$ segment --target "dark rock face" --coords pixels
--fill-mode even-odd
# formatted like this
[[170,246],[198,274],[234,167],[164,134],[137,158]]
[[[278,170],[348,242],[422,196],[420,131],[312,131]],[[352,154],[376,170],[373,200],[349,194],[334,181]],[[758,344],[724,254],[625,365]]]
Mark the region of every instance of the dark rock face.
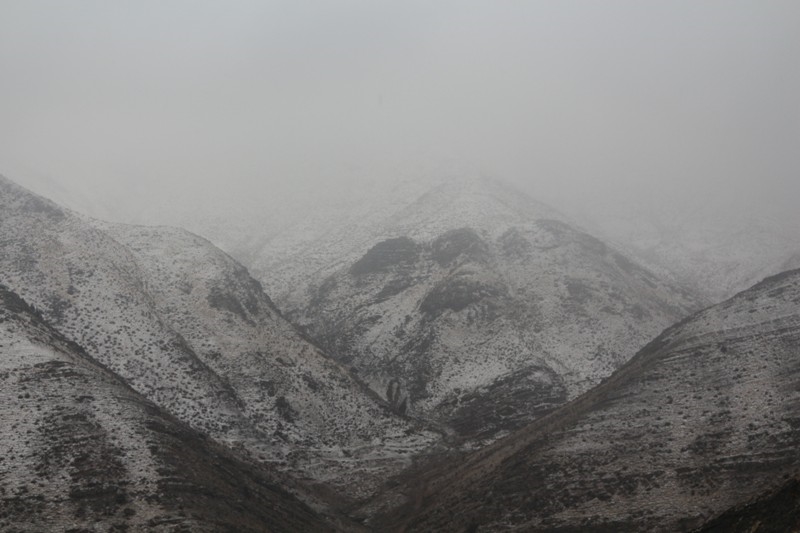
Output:
[[208,304],[213,308],[230,312],[238,316],[245,321],[250,322],[241,303],[232,295],[223,292],[217,288],[212,288],[207,298]]
[[[427,474],[401,491],[411,495],[405,507],[377,522],[384,528],[403,526],[406,531],[492,531],[512,529],[539,531],[685,531],[697,527],[714,516],[771,488],[784,474],[800,471],[800,269],[771,278],[723,303],[696,314],[665,331],[601,385],[508,438],[464,458],[429,468]],[[796,501],[787,507],[787,521],[796,510]]]
[[332,531],[336,528],[277,485],[281,478],[260,467],[246,463],[167,414],[136,393],[117,376],[93,361],[84,351],[50,328],[40,315],[15,294],[0,285],[0,428],[0,529],[6,531],[202,531],[257,532]]
[[695,531],[694,533],[779,533],[800,531],[800,479],[792,478],[777,489],[769,492],[750,502],[732,508]]
[[560,377],[548,367],[529,367],[500,378],[486,386],[463,393],[459,391],[444,401],[441,410],[444,416],[458,435],[462,437],[473,436],[478,439],[485,439],[506,431],[514,431],[528,424],[531,420],[544,415],[567,401],[567,392]]
[[433,421],[464,440],[490,441],[504,432],[514,430],[595,384],[629,358],[640,345],[688,312],[691,300],[601,242],[556,220],[539,220],[500,231],[477,230],[467,227],[449,230],[424,242],[401,236],[378,243],[352,265],[320,282],[309,294],[307,307],[294,317],[326,352],[349,366],[396,410]]
[[372,247],[361,259],[352,265],[350,272],[355,276],[377,273],[386,271],[394,267],[399,267],[413,263],[417,258],[417,252],[416,245],[412,240],[405,237],[398,237],[381,242]]
[[431,317],[436,317],[449,310],[457,313],[469,307],[491,298],[501,297],[501,290],[497,287],[487,284],[475,279],[468,273],[464,273],[446,279],[435,285],[420,303],[419,308],[423,313]]
[[452,264],[457,258],[466,256],[471,260],[479,260],[487,256],[488,250],[486,245],[474,229],[470,228],[461,228],[446,232],[431,243],[431,258],[443,267]]

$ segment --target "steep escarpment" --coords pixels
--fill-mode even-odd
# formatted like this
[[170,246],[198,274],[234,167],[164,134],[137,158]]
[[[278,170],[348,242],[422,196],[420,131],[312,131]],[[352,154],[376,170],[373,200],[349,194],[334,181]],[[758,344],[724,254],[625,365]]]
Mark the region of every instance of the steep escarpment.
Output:
[[431,419],[450,428],[461,439],[484,441],[518,428],[588,389],[619,367],[641,346],[665,327],[686,315],[693,304],[691,298],[597,239],[554,219],[527,220],[515,213],[512,226],[506,228],[506,217],[492,216],[490,225],[450,229],[426,241],[401,236],[378,242],[351,265],[328,277],[310,292],[308,306],[295,318],[330,355],[349,366],[397,411]]
[[774,276],[727,301],[696,314],[665,331],[601,385],[508,438],[456,461],[428,467],[427,472],[394,493],[404,495],[407,503],[395,513],[378,521],[380,527],[408,531],[500,531],[504,530],[559,531],[682,531],[701,526],[705,521],[774,487],[775,480],[800,469],[800,270]]
[[0,528],[4,531],[215,531],[255,532],[332,531],[337,528],[277,485],[279,478],[263,468],[246,463],[166,413],[131,389],[123,380],[91,359],[82,349],[48,326],[41,314],[8,289],[0,285],[0,428]]

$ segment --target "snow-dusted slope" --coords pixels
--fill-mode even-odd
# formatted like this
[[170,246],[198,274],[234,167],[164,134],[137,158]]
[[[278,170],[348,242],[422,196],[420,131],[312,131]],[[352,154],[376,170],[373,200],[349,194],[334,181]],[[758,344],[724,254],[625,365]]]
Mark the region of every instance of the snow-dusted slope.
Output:
[[460,436],[492,438],[504,430],[514,429],[591,387],[630,358],[647,340],[690,312],[694,300],[600,241],[552,217],[557,213],[498,183],[482,180],[436,188],[386,223],[397,232],[394,237],[374,244],[365,254],[311,288],[303,299],[308,302],[302,312],[291,315],[327,352],[347,364],[399,411],[408,411],[452,426]]
[[142,394],[193,426],[217,436],[244,427],[238,400],[232,390],[201,361],[181,337],[164,323],[146,289],[144,278],[131,252],[105,233],[49,201],[32,194],[0,176],[0,279],[37,307],[54,326],[87,349],[91,355],[124,377]]
[[[406,463],[411,453],[423,448],[435,438],[430,434],[410,435],[411,426],[374,400],[367,390],[337,363],[327,358],[283,319],[261,287],[242,266],[202,238],[177,228],[99,224],[116,240],[125,245],[136,258],[157,311],[169,327],[181,336],[204,363],[225,381],[237,394],[245,417],[262,437],[252,445],[272,460],[280,459],[300,474],[346,486],[350,489],[364,489],[365,479],[359,479],[359,469],[366,468],[378,475],[383,468],[389,474]],[[384,475],[379,475],[373,482],[382,480]]]
[[434,439],[429,433],[415,437],[409,423],[387,410],[342,368],[326,358],[282,319],[260,286],[241,266],[205,240],[181,230],[108,225],[85,220],[2,179],[0,183],[1,278],[44,312],[45,317],[71,338],[85,346],[89,353],[131,382],[134,388],[183,420],[219,440],[244,446],[252,456],[306,476],[362,492],[408,462],[408,455]]
[[417,484],[401,490],[410,496],[407,506],[386,522],[406,531],[539,531],[685,531],[775,486],[776,480],[800,472],[800,269],[772,277],[726,301],[697,314],[666,330],[603,384],[503,441],[459,460],[428,468]]
[[388,220],[430,190],[430,184],[404,180],[391,186],[366,186],[339,191],[326,196],[310,195],[306,198],[296,199],[296,205],[278,221],[273,218],[262,224],[245,223],[246,233],[252,236],[247,240],[237,239],[235,235],[219,235],[220,241],[231,247],[231,253],[235,254],[265,286],[282,310],[293,310],[303,306],[307,287],[355,260],[377,241],[396,235]]
[[331,531],[335,528],[276,485],[267,471],[235,458],[229,452],[184,425],[132,390],[124,381],[91,359],[83,350],[50,328],[38,313],[5,287],[0,286],[0,477],[0,529],[4,531],[219,531],[256,532]]

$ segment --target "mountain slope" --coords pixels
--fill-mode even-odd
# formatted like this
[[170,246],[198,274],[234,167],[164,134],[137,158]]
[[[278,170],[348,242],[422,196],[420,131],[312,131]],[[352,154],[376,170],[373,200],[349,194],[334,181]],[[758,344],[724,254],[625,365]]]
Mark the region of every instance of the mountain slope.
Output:
[[0,438],[0,528],[4,531],[84,531],[95,530],[124,531],[216,531],[256,532],[331,531],[335,528],[289,494],[275,485],[267,471],[243,462],[139,396],[117,376],[93,361],[83,350],[50,328],[37,312],[16,295],[0,285],[0,427],[5,428]]
[[629,359],[646,341],[688,313],[695,303],[690,296],[666,283],[599,240],[549,216],[553,211],[491,182],[435,189],[390,222],[400,235],[377,243],[359,258],[309,289],[304,310],[291,315],[327,352],[352,368],[397,410],[431,418],[450,426],[459,437],[485,439],[517,428],[589,388]]
[[201,361],[181,337],[167,327],[155,309],[136,261],[130,251],[103,232],[49,201],[32,194],[4,178],[0,178],[0,262],[2,281],[42,311],[47,319],[63,333],[86,348],[91,355],[124,377],[140,392],[193,426],[213,434],[225,432],[226,428],[243,427],[243,422],[235,393]]
[[515,529],[529,531],[681,531],[700,526],[707,519],[770,488],[775,480],[800,468],[800,269],[773,277],[666,330],[609,379],[591,391],[507,439],[456,462],[429,468],[427,474],[407,487],[408,504],[383,524],[407,531],[487,531]]
[[289,469],[319,481],[332,482],[349,490],[366,488],[366,480],[358,474],[359,468],[367,468],[380,482],[384,476],[380,470],[391,472],[406,464],[410,453],[423,448],[433,440],[433,435],[422,432],[412,435],[411,426],[374,401],[350,375],[303,338],[281,316],[261,287],[244,268],[204,239],[179,229],[101,224],[106,232],[129,249],[140,267],[157,311],[174,331],[180,335],[200,358],[236,392],[247,420],[264,436],[250,444],[266,457],[281,459]]
[[128,380],[136,390],[196,428],[221,441],[241,445],[256,459],[268,461],[302,476],[365,492],[389,473],[408,463],[410,454],[435,439],[431,433],[418,434],[409,423],[388,411],[343,369],[306,341],[281,317],[259,285],[242,266],[204,240],[181,230],[103,224],[83,219],[0,178],[0,263],[3,279],[44,312],[45,317],[69,337],[85,346],[91,355]]
[[779,533],[800,531],[800,480],[793,478],[777,489],[768,492],[753,501],[734,507],[710,521],[693,533]]

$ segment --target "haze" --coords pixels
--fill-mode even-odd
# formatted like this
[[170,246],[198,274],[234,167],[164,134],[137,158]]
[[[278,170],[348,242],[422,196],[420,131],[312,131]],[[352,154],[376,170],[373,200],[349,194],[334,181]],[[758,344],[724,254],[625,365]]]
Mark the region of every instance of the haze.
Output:
[[224,197],[274,206],[298,191],[335,189],[412,177],[425,179],[447,173],[483,173],[521,184],[534,196],[567,211],[629,209],[633,206],[718,206],[731,212],[764,213],[796,221],[796,201],[800,194],[800,4],[793,1],[434,2],[320,1],[315,2],[209,1],[132,2],[0,1],[0,172],[33,189],[76,207],[112,218],[135,220],[151,204],[201,210]]

